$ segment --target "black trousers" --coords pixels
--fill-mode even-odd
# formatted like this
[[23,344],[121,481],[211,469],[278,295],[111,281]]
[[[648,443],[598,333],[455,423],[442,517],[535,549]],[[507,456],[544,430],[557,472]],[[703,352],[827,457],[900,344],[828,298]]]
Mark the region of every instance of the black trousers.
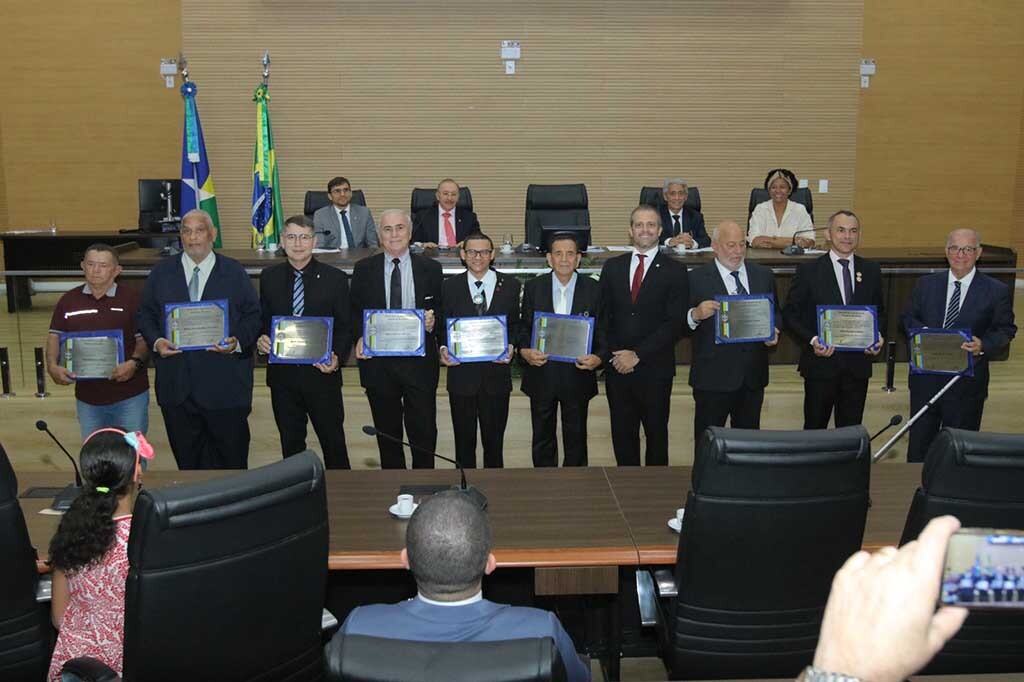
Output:
[[252,405],[246,407],[211,410],[200,408],[190,396],[184,403],[174,406],[161,406],[169,442],[179,469],[247,469],[250,433],[247,419]]
[[532,458],[535,467],[558,467],[558,452],[556,426],[559,407],[561,408],[562,436],[564,455],[563,466],[588,466],[587,423],[589,399],[560,400],[555,394],[539,398],[531,397],[530,401],[532,428]]
[[[948,427],[976,431],[980,430],[985,399],[985,392],[976,390],[946,392],[911,428],[908,449],[908,462],[923,462],[929,448],[941,428]],[[910,394],[911,402],[911,413],[916,414],[937,391],[911,386]]]
[[470,396],[457,395],[449,393],[449,400],[455,443],[455,459],[465,468],[476,468],[477,423],[479,427],[483,449],[484,466],[488,468],[503,468],[503,441],[508,419],[510,394],[478,394]]
[[861,424],[864,410],[869,379],[856,377],[847,372],[841,372],[836,378],[826,380],[805,378],[804,421],[804,429],[827,429],[834,409],[836,428]]
[[271,401],[276,424],[279,430],[282,454],[285,458],[306,450],[307,424],[307,415],[320,442],[326,469],[351,469],[350,465],[343,427],[344,419],[344,410],[340,387],[330,390],[310,390],[300,382],[298,386],[293,387],[271,386]]
[[[403,438],[403,423],[410,443],[417,447],[412,450],[412,468],[434,468],[434,459],[431,453],[436,452],[437,438],[436,411],[436,388],[426,388],[405,382],[399,391],[378,391],[371,389],[366,390],[374,425],[377,430],[399,439]],[[402,445],[377,436],[382,469],[406,469],[404,449]]]
[[743,387],[734,391],[712,391],[692,389],[695,402],[694,425],[694,441],[699,441],[702,434],[709,426],[725,426],[728,418],[731,428],[759,429],[761,412],[764,396],[764,388],[754,389]]
[[649,465],[668,465],[668,427],[672,382],[668,381],[653,383],[638,381],[634,375],[621,375],[611,369],[606,374],[606,391],[609,407],[613,445],[617,464],[621,466],[640,466],[640,427],[643,426],[646,441],[645,464]]

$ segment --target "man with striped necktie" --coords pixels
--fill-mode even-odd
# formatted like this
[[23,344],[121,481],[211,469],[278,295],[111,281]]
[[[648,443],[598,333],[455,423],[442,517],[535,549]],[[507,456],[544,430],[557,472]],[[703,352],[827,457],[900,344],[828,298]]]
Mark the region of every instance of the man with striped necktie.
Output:
[[286,220],[281,240],[288,261],[264,269],[260,277],[261,335],[257,341],[257,350],[266,356],[271,350],[270,336],[272,317],[277,316],[302,316],[329,317],[333,319],[332,353],[329,363],[301,364],[268,364],[265,378],[270,389],[274,415],[279,431],[283,456],[287,457],[306,450],[307,416],[317,434],[327,468],[350,469],[343,426],[344,410],[341,391],[342,377],[339,366],[349,353],[352,339],[348,278],[343,271],[319,262],[312,254],[315,243],[314,224],[300,214]]
[[[968,330],[972,338],[961,347],[974,355],[974,376],[962,378],[926,413],[911,427],[907,461],[922,462],[932,441],[942,426],[979,431],[989,380],[989,364],[986,356],[1002,351],[1016,334],[1011,292],[1007,285],[976,270],[976,263],[982,253],[981,236],[974,229],[956,229],[949,233],[946,242],[946,256],[950,270],[922,276],[918,281],[902,318],[904,330],[927,327]],[[909,381],[912,414],[916,413],[947,383],[948,377],[911,374]]]

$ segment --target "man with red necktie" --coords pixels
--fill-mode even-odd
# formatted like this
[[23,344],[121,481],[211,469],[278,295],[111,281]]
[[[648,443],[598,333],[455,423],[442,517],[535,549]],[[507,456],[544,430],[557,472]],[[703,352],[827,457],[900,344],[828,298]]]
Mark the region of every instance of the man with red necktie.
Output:
[[424,248],[432,249],[441,248],[456,248],[470,234],[481,231],[476,214],[469,209],[457,207],[460,187],[452,178],[446,178],[438,184],[436,195],[436,203],[429,208],[417,212],[413,219],[413,228],[412,241],[421,243]]

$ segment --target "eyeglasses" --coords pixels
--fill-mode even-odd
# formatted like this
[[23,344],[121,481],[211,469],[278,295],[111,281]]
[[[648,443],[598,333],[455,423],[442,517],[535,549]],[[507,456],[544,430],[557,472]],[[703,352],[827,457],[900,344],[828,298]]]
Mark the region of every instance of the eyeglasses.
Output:
[[477,258],[489,257],[492,253],[492,249],[475,250],[477,249],[468,249],[464,251],[468,257]]
[[294,242],[298,241],[303,243],[312,241],[314,239],[314,235],[308,234],[284,234],[284,239],[289,242]]
[[950,256],[957,255],[963,256],[968,255],[968,256],[973,255],[978,251],[978,247],[972,246],[947,246],[946,251]]

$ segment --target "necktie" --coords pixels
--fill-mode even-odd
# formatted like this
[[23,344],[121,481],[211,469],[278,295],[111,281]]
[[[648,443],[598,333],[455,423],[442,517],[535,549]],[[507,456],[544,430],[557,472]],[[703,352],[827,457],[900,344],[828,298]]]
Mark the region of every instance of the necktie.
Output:
[[951,328],[956,322],[959,314],[961,291],[961,281],[954,281],[954,290],[945,314],[943,328]]
[[559,287],[559,294],[555,309],[556,314],[560,314],[563,315],[568,314],[567,295],[567,287]]
[[631,300],[634,305],[637,301],[643,279],[644,269],[644,259],[646,258],[646,254],[637,254],[639,261],[633,276],[631,287]]
[[294,270],[293,297],[293,316],[302,316],[304,309],[304,284],[301,270]]
[[347,214],[347,209],[342,209],[340,212],[341,219],[344,231],[346,242],[346,248],[355,248],[353,236]]
[[852,277],[850,271],[850,263],[849,259],[839,259],[838,261],[841,265],[843,269],[843,274],[844,302],[847,305],[852,305],[853,299],[853,286]]
[[456,237],[454,228],[451,221],[451,212],[443,212],[444,222],[444,226],[447,242],[446,246],[454,246],[456,243]]
[[475,284],[477,290],[473,300],[476,307],[477,315],[481,316],[486,314],[487,308],[486,293],[483,288],[483,281],[476,281]]
[[743,285],[740,279],[740,275],[739,271],[733,271],[729,273],[734,278],[736,287],[736,295],[747,295],[748,293],[747,289]]
[[199,287],[199,279],[200,267],[195,266],[190,280],[188,286],[190,301],[192,302],[196,302],[200,300]]
[[674,235],[677,236],[682,233],[681,226],[681,220],[680,215],[673,215],[673,225]]
[[390,292],[389,309],[402,309],[402,284],[400,268],[400,259],[392,258],[393,269],[390,278]]

